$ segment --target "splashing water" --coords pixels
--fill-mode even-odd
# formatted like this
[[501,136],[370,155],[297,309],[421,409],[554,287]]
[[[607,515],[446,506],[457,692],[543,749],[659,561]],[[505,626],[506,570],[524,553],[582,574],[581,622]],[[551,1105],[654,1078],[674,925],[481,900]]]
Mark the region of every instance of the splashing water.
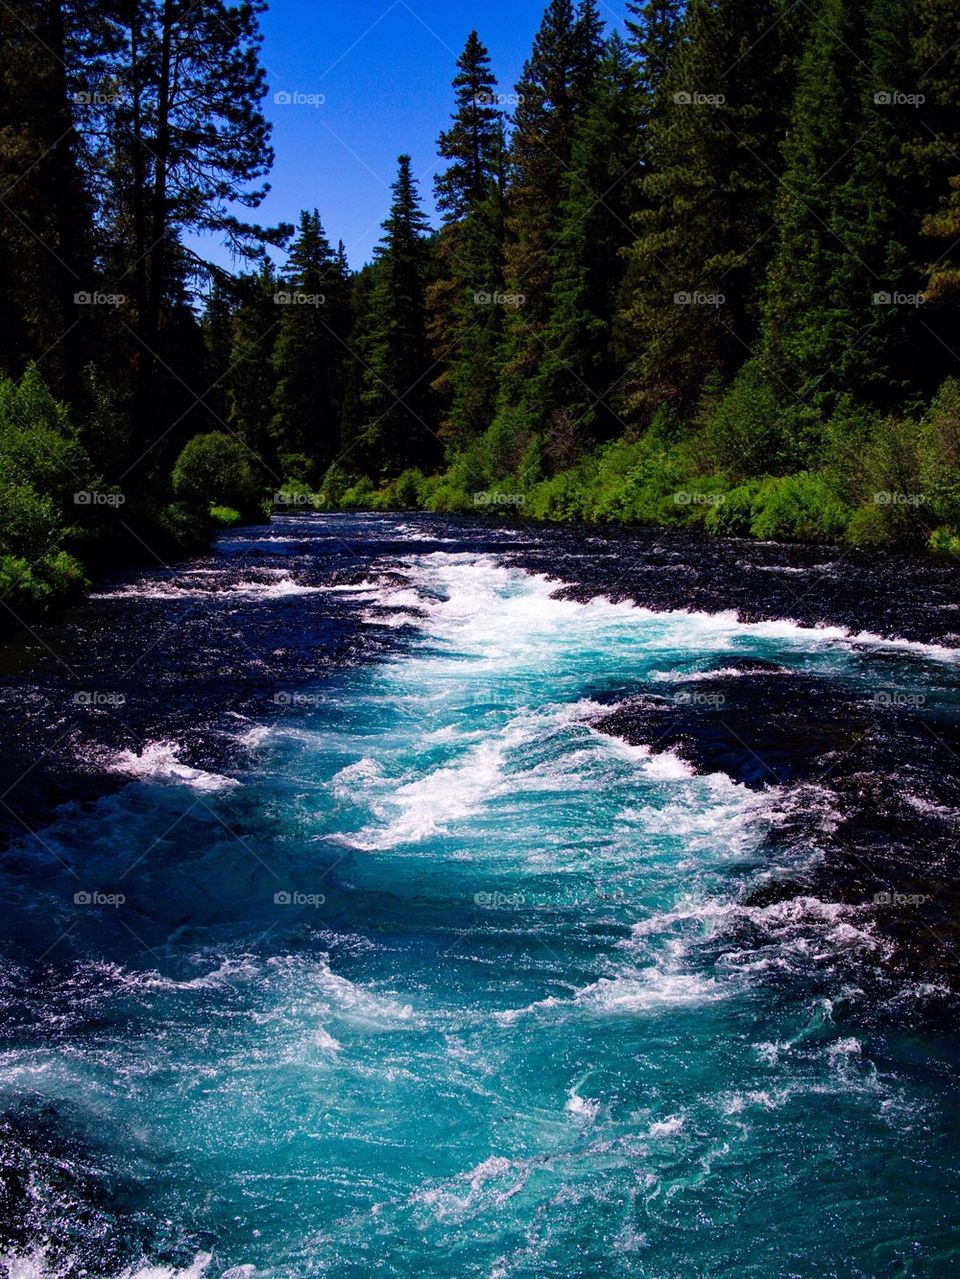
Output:
[[[276,590],[251,591],[249,563],[220,563],[209,607],[256,609],[261,632],[246,631],[254,680],[302,614],[263,610],[340,609],[382,646],[364,661],[332,661],[268,714],[243,713],[217,766],[201,767],[183,742],[161,736],[95,757],[120,786],[54,817],[4,874],[12,931],[4,962],[3,1140],[16,1154],[7,1187],[7,1279],[100,1274],[107,1279],[307,1279],[312,1276],[496,1277],[926,1275],[955,1274],[959,1242],[950,1222],[960,1167],[953,1035],[916,1031],[889,1011],[911,988],[871,990],[891,954],[866,905],[801,891],[760,894],[815,863],[837,820],[826,790],[772,777],[756,787],[696,766],[670,737],[631,744],[599,726],[626,693],[707,687],[708,678],[740,679],[753,661],[775,667],[783,687],[871,688],[864,651],[905,689],[957,684],[957,650],[781,621],[738,622],[732,612],[655,612],[630,604],[557,598],[557,582],[514,565],[502,548],[466,548],[452,521],[432,551],[421,527],[395,528],[396,546],[371,552],[355,583],[299,577],[281,539]],[[195,607],[201,591],[128,582],[91,607]],[[300,540],[329,535],[328,522],[299,519]]]

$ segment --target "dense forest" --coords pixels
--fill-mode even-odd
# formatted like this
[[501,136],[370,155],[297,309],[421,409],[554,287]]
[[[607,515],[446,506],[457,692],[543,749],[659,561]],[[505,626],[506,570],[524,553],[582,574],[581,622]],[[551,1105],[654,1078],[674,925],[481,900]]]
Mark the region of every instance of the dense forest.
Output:
[[[624,33],[606,31],[595,0],[550,0],[519,83],[503,92],[479,33],[470,32],[455,70],[434,193],[442,225],[431,228],[408,156],[402,154],[375,260],[355,273],[313,209],[292,226],[261,227],[254,220],[272,159],[260,54],[262,0],[10,0],[0,8],[0,265],[4,274],[0,333],[0,600],[11,619],[82,592],[88,573],[131,555],[163,559],[204,542],[213,527],[294,506],[497,512],[536,518],[678,524],[720,534],[960,551],[960,11],[952,0],[633,0]],[[234,249],[234,273],[199,258],[194,231],[216,234]]]

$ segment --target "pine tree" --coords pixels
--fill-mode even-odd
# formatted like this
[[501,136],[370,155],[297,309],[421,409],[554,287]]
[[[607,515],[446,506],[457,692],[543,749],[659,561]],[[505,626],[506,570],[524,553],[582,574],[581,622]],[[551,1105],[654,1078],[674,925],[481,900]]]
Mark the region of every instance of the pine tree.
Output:
[[920,334],[928,348],[917,362],[935,381],[957,373],[954,353],[960,346],[960,177],[960,13],[952,0],[919,0],[915,7],[916,35],[914,55],[918,86],[925,98],[922,110],[924,133],[920,145],[910,149],[921,184],[927,196],[922,225],[924,235],[919,252],[925,268],[923,289],[926,297]]
[[281,464],[285,456],[294,455],[308,460],[311,479],[322,476],[339,451],[339,423],[342,404],[345,354],[342,309],[346,283],[342,252],[334,253],[324,233],[317,210],[302,213],[297,237],[292,246],[282,289],[276,294],[282,313],[273,362],[277,376],[272,431]]
[[630,251],[619,332],[631,365],[624,389],[625,409],[645,420],[664,402],[691,416],[703,388],[711,378],[729,378],[750,353],[758,328],[758,295],[769,255],[769,235],[778,181],[779,148],[784,133],[793,37],[788,5],[780,0],[690,0],[659,92],[659,105],[649,125],[650,164],[641,184],[636,241]]
[[445,210],[445,224],[436,240],[437,272],[428,292],[429,339],[440,370],[432,385],[443,417],[439,433],[458,447],[491,424],[497,392],[498,354],[502,331],[502,308],[482,301],[503,293],[505,153],[504,123],[497,104],[497,83],[489,69],[488,53],[473,31],[459,61],[457,77],[453,81],[457,106],[452,128],[440,136],[438,151],[454,162],[436,182],[438,205]]
[[910,380],[906,335],[920,324],[907,308],[877,302],[885,296],[919,294],[923,282],[913,263],[922,211],[921,184],[911,180],[905,144],[915,127],[909,107],[895,104],[893,95],[911,93],[910,45],[911,13],[906,0],[873,0],[855,7],[838,0],[819,0],[801,61],[790,126],[784,149],[786,165],[777,211],[778,248],[771,267],[764,312],[764,360],[788,396],[829,409],[838,394],[850,394],[889,408],[903,402]]
[[494,176],[501,138],[501,113],[497,104],[497,82],[490,69],[490,58],[476,31],[471,31],[457,64],[458,73],[452,82],[456,98],[456,108],[450,128],[440,135],[438,149],[440,156],[453,162],[434,181],[436,202],[446,222],[462,219],[483,199]]
[[629,49],[636,62],[638,102],[641,130],[646,131],[660,103],[660,91],[682,28],[683,0],[629,0],[627,10],[633,16],[626,21]]
[[224,381],[226,422],[247,446],[251,457],[260,460],[262,470],[273,483],[280,470],[275,438],[270,430],[274,413],[274,396],[277,378],[273,355],[283,314],[275,301],[279,286],[271,263],[266,260],[259,273],[241,276],[237,283],[238,300],[232,314],[231,341]]
[[544,331],[544,354],[529,394],[531,410],[542,423],[559,413],[602,438],[615,434],[618,421],[610,400],[618,379],[611,332],[624,266],[624,249],[632,240],[631,222],[636,196],[636,172],[641,159],[635,148],[639,133],[639,103],[635,69],[622,38],[616,32],[608,40],[588,103],[577,123],[557,239],[549,257],[552,280],[549,315]]
[[575,119],[587,95],[601,53],[595,8],[592,2],[577,13],[571,0],[551,0],[535,39],[533,50],[516,87],[517,103],[511,149],[512,184],[510,194],[508,278],[512,291],[526,294],[525,325],[533,326],[545,317],[549,284],[548,254],[556,233],[560,205],[565,195],[565,178],[571,160]]
[[229,368],[232,342],[233,314],[234,301],[231,288],[226,277],[216,276],[206,300],[201,320],[201,328],[206,358],[204,377],[205,392],[203,397],[204,403],[211,415],[210,430],[216,429],[226,420],[227,406],[225,382]]
[[378,470],[393,475],[409,466],[428,466],[438,455],[430,385],[432,367],[427,338],[426,292],[430,262],[429,225],[420,207],[409,155],[400,155],[389,216],[383,224],[384,235],[376,251],[376,262],[362,351],[366,366],[360,395],[364,413],[363,451]]
[[451,402],[449,416],[450,434],[455,444],[474,438],[489,427],[495,413],[499,387],[505,309],[496,303],[497,296],[505,296],[504,266],[505,238],[505,175],[502,166],[499,174],[490,181],[486,195],[457,230],[458,237],[453,246],[453,278],[456,300],[452,324],[447,340]]
[[585,109],[601,56],[600,22],[593,0],[588,0],[576,11],[571,0],[551,0],[535,39],[533,50],[516,87],[518,101],[511,144],[511,183],[508,201],[506,267],[506,294],[521,301],[506,313],[503,368],[498,411],[508,415],[531,408],[528,388],[545,354],[544,327],[549,317],[552,280],[551,255],[561,229],[563,203],[567,195],[575,127],[579,114]]
[[365,354],[369,345],[369,338],[374,278],[378,269],[375,264],[366,264],[350,279],[348,290],[348,311],[351,323],[347,333],[343,398],[340,422],[340,434],[341,448],[335,463],[335,468],[345,476],[356,477],[377,466],[377,460],[365,452],[364,432],[365,418],[362,396],[364,379],[366,371]]
[[98,291],[94,275],[91,203],[82,182],[79,164],[80,143],[74,123],[65,70],[65,31],[62,4],[14,0],[0,9],[0,239],[0,268],[3,284],[3,304],[0,322],[0,360],[6,371],[20,375],[31,359],[42,360],[44,376],[58,395],[78,394],[84,360],[97,348],[94,307],[78,308],[74,295]]

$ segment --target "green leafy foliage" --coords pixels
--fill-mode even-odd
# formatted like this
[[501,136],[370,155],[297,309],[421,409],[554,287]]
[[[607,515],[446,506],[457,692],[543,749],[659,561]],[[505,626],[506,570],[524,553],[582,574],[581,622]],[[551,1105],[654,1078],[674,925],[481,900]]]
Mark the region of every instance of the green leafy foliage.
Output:
[[220,432],[211,432],[195,437],[185,446],[174,468],[172,476],[172,487],[177,498],[190,510],[211,512],[213,507],[231,507],[248,516],[258,515],[261,502],[261,491],[249,461],[249,454],[240,442]]

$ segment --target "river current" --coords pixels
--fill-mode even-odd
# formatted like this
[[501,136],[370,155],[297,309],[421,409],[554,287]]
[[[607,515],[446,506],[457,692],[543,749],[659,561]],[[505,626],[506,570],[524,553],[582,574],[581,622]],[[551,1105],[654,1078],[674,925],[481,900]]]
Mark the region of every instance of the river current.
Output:
[[2,1042],[0,1056],[0,1272],[12,1279],[330,1279],[377,1274],[396,1279],[766,1279],[946,1277],[960,1272],[956,830],[960,807],[960,573],[953,566],[646,534],[544,529],[438,517],[292,515],[225,535],[205,558],[116,577],[69,617],[9,645],[2,656]]

